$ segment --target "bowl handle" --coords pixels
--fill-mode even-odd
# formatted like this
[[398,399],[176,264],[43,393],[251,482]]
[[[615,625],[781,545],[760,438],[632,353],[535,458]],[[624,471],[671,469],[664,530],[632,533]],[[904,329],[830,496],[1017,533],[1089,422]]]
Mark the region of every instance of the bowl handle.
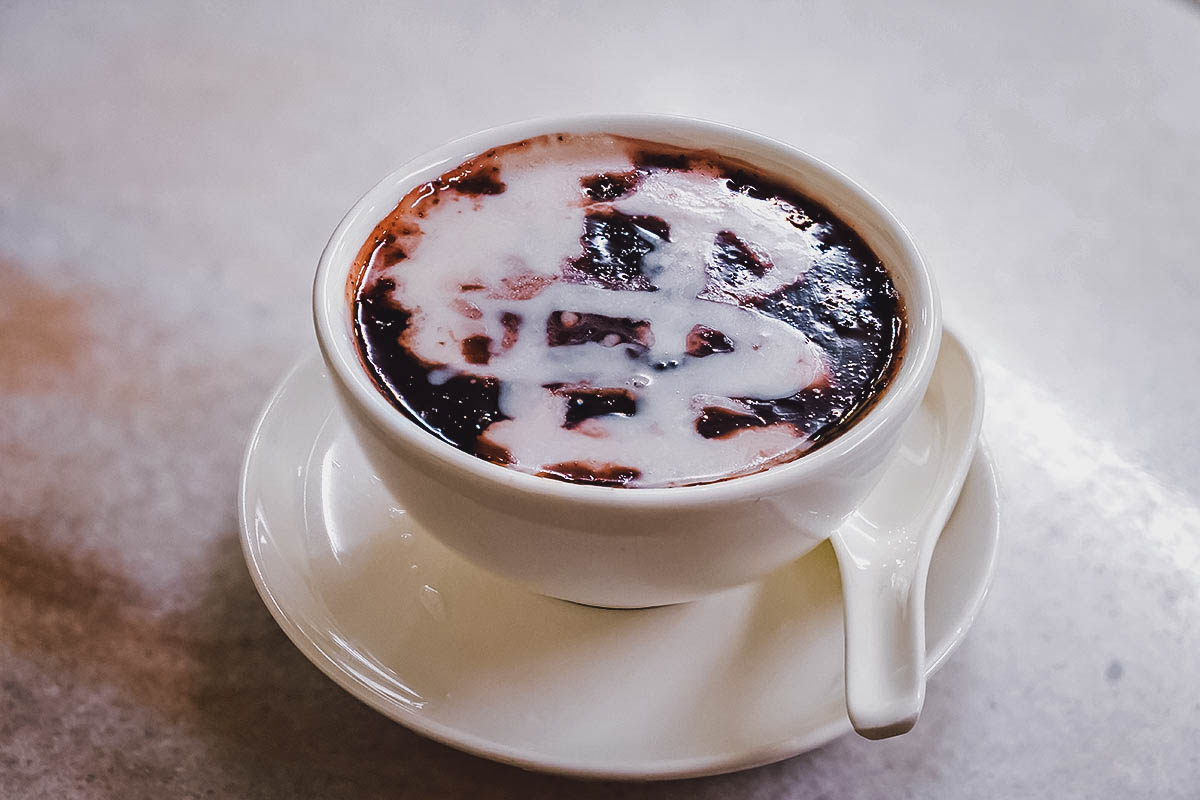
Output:
[[882,739],[909,732],[918,720],[925,696],[925,582],[928,564],[922,569],[919,542],[910,531],[874,532],[862,518],[854,514],[832,538],[840,570],[844,600],[846,701],[849,718],[856,732],[867,739]]

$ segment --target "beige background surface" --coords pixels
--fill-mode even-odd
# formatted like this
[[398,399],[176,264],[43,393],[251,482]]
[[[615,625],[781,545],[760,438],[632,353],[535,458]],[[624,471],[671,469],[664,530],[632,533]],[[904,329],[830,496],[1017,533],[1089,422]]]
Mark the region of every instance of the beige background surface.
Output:
[[[1182,2],[855,3],[351,4],[159,4],[0,2],[0,797],[766,797],[1200,797],[1200,413],[1195,400],[1200,384],[1200,11]],[[236,543],[234,483],[245,436],[269,390],[292,360],[313,347],[307,304],[314,261],[341,214],[374,181],[422,149],[490,124],[541,114],[586,110],[665,110],[716,118],[778,136],[832,162],[876,192],[910,227],[942,281],[948,317],[982,356],[989,385],[988,433],[1006,490],[1002,561],[989,606],[963,647],[931,684],[925,716],[912,735],[879,744],[848,738],[785,763],[731,776],[650,787],[578,783],[493,765],[421,739],[359,704],[319,674],[279,632],[253,590]]]

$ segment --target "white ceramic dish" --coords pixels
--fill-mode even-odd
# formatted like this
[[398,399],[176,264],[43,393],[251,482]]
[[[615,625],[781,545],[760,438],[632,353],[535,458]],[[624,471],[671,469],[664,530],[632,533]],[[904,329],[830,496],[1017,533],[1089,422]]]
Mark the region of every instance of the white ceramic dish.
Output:
[[[831,166],[791,146],[742,129],[697,119],[655,114],[610,115],[603,114],[531,120],[490,129],[447,144],[414,159],[372,188],[350,211],[332,235],[318,266],[313,295],[316,336],[352,431],[383,484],[446,545],[474,563],[544,594],[591,605],[628,608],[678,603],[755,580],[807,553],[835,532],[871,491],[897,446],[901,430],[921,401],[936,361],[943,323],[934,279],[905,228],[873,196]],[[681,487],[625,489],[549,480],[491,463],[455,448],[398,411],[380,392],[361,363],[348,294],[355,281],[355,259],[377,225],[409,190],[494,147],[539,135],[604,132],[698,150],[710,150],[751,165],[813,198],[851,226],[887,268],[905,305],[906,337],[899,365],[876,401],[841,434],[804,456],[737,479]]]
[[[290,372],[265,408],[250,441],[241,479],[240,517],[245,555],[255,583],[278,624],[309,659],[355,697],[421,734],[478,755],[528,768],[573,775],[625,779],[660,779],[714,774],[773,762],[821,745],[850,730],[844,695],[842,604],[837,564],[829,544],[759,581],[681,605],[632,611],[591,608],[543,597],[467,563],[407,519],[372,472],[337,408],[332,384],[319,359],[310,357]],[[992,463],[981,447],[932,559],[927,586],[927,672],[932,674],[960,642],[982,605],[995,563],[998,534],[998,504]],[[936,371],[928,393],[904,432],[897,459],[859,513],[865,517],[886,512],[889,497],[911,485],[916,473],[938,468],[928,460],[948,416],[977,399],[948,397]]]

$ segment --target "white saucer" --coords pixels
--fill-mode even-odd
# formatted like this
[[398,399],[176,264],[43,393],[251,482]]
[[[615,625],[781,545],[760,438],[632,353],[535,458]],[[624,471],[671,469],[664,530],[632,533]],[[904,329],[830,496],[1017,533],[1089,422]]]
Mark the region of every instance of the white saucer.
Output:
[[[240,518],[245,556],[256,586],[279,625],[310,660],[352,695],[415,731],[471,753],[532,769],[582,776],[636,779],[676,778],[713,774],[774,762],[819,746],[851,730],[844,703],[842,606],[837,566],[829,544],[762,581],[679,606],[633,611],[594,609],[539,596],[462,561],[409,521],[376,480],[340,416],[324,366],[315,356],[294,367],[268,403],[251,438],[242,473]],[[983,603],[996,558],[999,506],[990,455],[980,447],[955,510],[934,553],[927,588],[928,671],[935,671],[959,643]],[[908,429],[899,459],[865,508],[904,488],[906,473],[927,468],[929,448],[953,399],[947,397],[936,373],[928,397]]]

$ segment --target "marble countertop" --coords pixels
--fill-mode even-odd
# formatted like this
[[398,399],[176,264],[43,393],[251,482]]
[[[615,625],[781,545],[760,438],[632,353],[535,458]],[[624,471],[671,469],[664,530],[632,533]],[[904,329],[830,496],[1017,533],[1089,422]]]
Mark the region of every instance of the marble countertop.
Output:
[[[853,3],[353,4],[0,3],[0,794],[4,797],[828,797],[1198,797],[1200,789],[1200,290],[1200,7],[1184,2]],[[234,500],[237,468],[252,419],[286,366],[314,346],[307,307],[312,271],[328,234],[354,199],[391,168],[443,140],[506,120],[584,110],[659,110],[716,118],[785,139],[833,163],[874,191],[910,227],[940,279],[948,319],[980,355],[990,394],[985,427],[1004,489],[1002,555],[990,602],[962,647],[931,683],[922,722],[910,735],[877,744],[848,736],[810,754],[744,773],[680,783],[619,786],[535,775],[475,758],[418,737],[355,701],[311,666],[277,628],[253,589],[238,549]]]

